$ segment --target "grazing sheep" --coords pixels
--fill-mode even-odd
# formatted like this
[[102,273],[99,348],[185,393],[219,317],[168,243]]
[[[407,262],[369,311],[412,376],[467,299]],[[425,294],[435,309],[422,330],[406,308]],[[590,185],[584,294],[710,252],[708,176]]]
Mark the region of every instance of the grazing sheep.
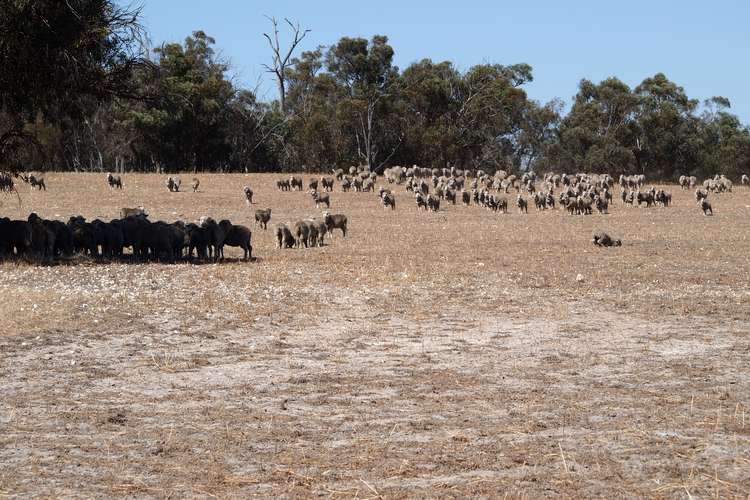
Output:
[[708,194],[708,192],[699,188],[695,190],[695,196],[696,202],[700,203],[701,200],[707,198]]
[[245,186],[243,189],[245,200],[248,206],[249,206],[254,203],[253,202],[253,191],[250,186]]
[[310,193],[314,201],[317,209],[321,204],[325,204],[326,208],[330,208],[330,195],[327,193],[321,195],[321,194],[314,190],[310,192]]
[[655,203],[661,204],[664,207],[669,207],[671,204],[672,197],[671,193],[665,191],[660,189],[655,192],[654,199]]
[[608,214],[608,201],[607,199],[600,196],[596,196],[594,201],[597,211],[601,214]]
[[395,196],[391,193],[389,192],[382,194],[381,199],[384,207],[387,208],[391,208],[392,210],[396,208],[396,201]]
[[299,248],[303,246],[308,248],[308,244],[310,232],[309,226],[303,221],[297,221],[293,223],[291,229],[291,233],[294,237],[295,241],[295,247]]
[[646,203],[647,208],[650,208],[654,203],[654,194],[650,191],[642,193],[638,190],[635,194],[634,201],[640,208],[641,203]]
[[312,219],[313,224],[315,224],[318,236],[318,240],[317,245],[321,247],[324,246],[324,237],[328,232],[328,228],[324,220]]
[[192,181],[192,188],[193,192],[197,192],[200,184],[200,182],[198,178],[193,178]]
[[555,199],[553,195],[552,190],[550,190],[547,194],[545,199],[545,203],[547,207],[547,208],[554,209],[555,207]]
[[255,224],[260,225],[262,229],[267,230],[267,225],[271,218],[271,208],[268,208],[264,210],[256,210],[255,215]]
[[350,190],[351,186],[351,182],[349,178],[348,177],[344,177],[341,182],[341,187],[343,192],[347,192]]
[[301,177],[294,176],[290,176],[289,181],[290,189],[293,190],[302,191],[303,189],[303,181]]
[[610,247],[614,246],[618,247],[622,245],[622,244],[620,239],[613,239],[606,233],[602,231],[597,231],[593,236],[592,242],[597,246],[604,247]]
[[325,177],[321,177],[320,182],[323,190],[329,192],[333,191],[334,183],[335,182],[333,178]]
[[516,203],[520,213],[528,213],[528,202],[523,198],[521,194],[518,194],[517,201]]
[[427,210],[428,208],[426,195],[425,197],[421,192],[417,192],[416,194],[415,192],[415,199],[417,206],[418,210],[423,208],[423,209]]
[[451,202],[454,206],[456,203],[456,192],[450,189],[444,189],[443,192],[444,199],[448,202]]
[[546,209],[546,196],[540,193],[534,193],[533,198],[536,210],[542,210]]
[[310,179],[308,185],[308,190],[317,191],[318,187],[318,180],[316,179]]
[[179,177],[175,177],[169,176],[166,181],[166,185],[169,191],[172,192],[179,192],[179,191],[181,184],[181,180]]
[[744,186],[750,185],[750,176],[746,175],[748,174],[743,174],[741,177],[741,184]]
[[277,248],[290,248],[294,247],[296,241],[289,227],[285,224],[277,224],[276,230]]
[[564,196],[566,197],[561,197],[560,204],[565,207],[569,214],[573,215],[576,214],[580,214],[579,209],[578,198],[570,196]]
[[703,212],[704,215],[708,216],[712,216],[713,214],[712,207],[709,201],[704,196],[699,202],[700,207]]
[[434,211],[436,212],[440,210],[440,199],[437,197],[432,195],[428,195],[427,198],[427,207],[430,211]]
[[289,179],[280,179],[282,180],[277,180],[276,184],[278,189],[282,191],[290,191],[291,189],[291,183]]
[[123,187],[122,181],[120,176],[116,176],[110,173],[107,173],[106,179],[110,189],[122,189]]
[[319,240],[319,236],[318,227],[314,220],[308,219],[301,221],[306,225],[308,230],[307,245],[308,248],[318,246]]
[[341,230],[343,237],[346,237],[347,227],[347,216],[342,214],[336,214],[332,215],[326,211],[324,214],[324,221],[328,229],[328,231],[332,236],[333,232],[333,229],[337,228]]
[[200,227],[207,229],[209,233],[209,239],[210,243],[209,250],[209,257],[212,257],[215,262],[222,258],[223,258],[223,250],[224,240],[226,235],[223,229],[213,218],[204,216],[200,218],[199,223]]
[[0,171],[0,192],[10,192],[15,190],[13,178],[10,173]]
[[461,192],[462,203],[467,206],[469,206],[471,202],[471,194],[468,192],[462,189]]
[[496,209],[502,213],[507,214],[508,212],[508,202],[506,198],[501,198],[497,200],[495,200]]
[[46,187],[44,179],[40,176],[31,173],[27,175],[21,174],[19,175],[22,180],[30,185],[31,189],[37,189],[46,191]]
[[[247,261],[252,258],[251,231],[245,226],[232,224],[229,220],[223,220],[218,223],[224,233],[224,238],[222,246],[229,246],[242,248],[244,252],[243,260]],[[223,260],[223,248],[221,251],[221,257]]]
[[585,196],[580,196],[577,198],[578,210],[578,214],[588,215],[592,215],[592,199],[587,195]]

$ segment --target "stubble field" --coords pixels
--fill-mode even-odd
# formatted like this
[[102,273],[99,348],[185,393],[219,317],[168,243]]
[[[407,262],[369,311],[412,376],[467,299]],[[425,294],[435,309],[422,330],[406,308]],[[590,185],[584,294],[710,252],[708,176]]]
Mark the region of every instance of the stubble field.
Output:
[[[307,193],[276,191],[276,175],[200,175],[201,192],[167,193],[163,176],[125,174],[123,191],[109,191],[103,175],[47,174],[47,192],[30,192],[21,185],[22,206],[9,196],[0,197],[0,216],[25,219],[30,212],[63,220],[74,214],[110,220],[125,206],[145,205],[154,220],[194,220],[205,214],[252,227],[255,262],[174,265],[84,262],[43,267],[12,263],[0,263],[0,496],[308,497],[464,497],[468,496],[749,497],[750,489],[750,188],[710,197],[716,216],[704,218],[689,192],[669,185],[674,201],[670,209],[625,207],[615,200],[609,215],[571,216],[561,210],[498,215],[475,206],[444,206],[439,213],[420,212],[402,186],[395,187],[397,210],[383,210],[375,193],[331,193],[332,212],[348,215],[350,234],[343,240],[339,232],[322,248],[276,250],[273,233],[252,226],[254,208],[273,208],[272,224],[320,214]],[[597,228],[623,240],[622,248],[599,249],[589,241]],[[254,188],[256,205],[247,209],[240,192],[246,183]]]

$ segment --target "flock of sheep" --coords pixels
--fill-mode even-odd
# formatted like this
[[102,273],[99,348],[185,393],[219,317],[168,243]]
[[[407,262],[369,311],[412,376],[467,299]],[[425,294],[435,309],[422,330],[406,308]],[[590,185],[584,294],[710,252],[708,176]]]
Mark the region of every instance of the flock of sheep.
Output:
[[[245,261],[252,259],[251,230],[245,226],[204,216],[197,223],[150,221],[144,208],[134,209],[123,208],[119,218],[107,222],[100,220],[87,221],[81,216],[71,217],[67,223],[43,219],[33,213],[25,220],[0,219],[0,259],[27,257],[46,262],[79,254],[87,255],[93,258],[151,260],[166,262],[203,260],[222,261],[225,245],[243,249]],[[418,210],[439,211],[441,203],[475,205],[500,213],[509,212],[508,192],[515,191],[515,205],[520,213],[527,213],[530,199],[538,211],[561,208],[572,214],[587,215],[596,211],[606,215],[616,184],[620,189],[620,199],[623,204],[670,207],[672,194],[653,187],[643,190],[645,179],[642,175],[620,176],[617,182],[609,174],[547,174],[541,179],[531,170],[518,176],[499,170],[491,175],[481,170],[474,172],[452,168],[397,167],[386,168],[382,176],[391,185],[404,185],[407,192],[413,193]],[[348,216],[325,211],[322,218],[307,218],[275,225],[277,248],[309,248],[325,245],[325,237],[338,228],[346,238]],[[330,194],[337,180],[342,191],[376,192],[377,174],[362,167],[351,167],[346,173],[342,168],[332,171],[333,176],[308,179],[307,189],[316,207],[331,208]],[[695,201],[706,216],[714,211],[708,199],[710,193],[732,192],[732,181],[718,174],[695,190]],[[277,180],[276,185],[280,191],[304,191],[303,177],[293,176]],[[396,210],[396,197],[390,187],[380,186],[377,190],[378,199],[386,209]],[[35,189],[46,190],[44,179],[36,174],[19,174],[18,178]],[[255,210],[255,224],[266,231],[272,215],[271,208]],[[619,246],[622,242],[598,231],[592,241],[598,246]],[[0,191],[11,191],[14,187],[11,174],[0,173]],[[105,179],[111,189],[123,189],[122,177],[108,173]],[[678,183],[683,190],[697,187],[695,176],[681,176]],[[180,192],[181,179],[169,175],[165,185],[170,192]],[[246,185],[242,190],[247,205],[252,207],[254,192]],[[192,188],[195,193],[201,184],[197,178],[192,179]],[[744,185],[750,185],[750,177],[743,175],[739,181]],[[130,247],[131,254],[125,254],[124,249]]]
[[[87,221],[83,216],[72,216],[68,221],[46,220],[33,213],[25,220],[0,219],[0,261],[21,258],[43,263],[69,259],[76,255],[88,256],[92,259],[150,261],[173,263],[177,261],[220,261],[224,259],[224,246],[240,247],[244,253],[244,260],[252,260],[252,232],[248,227],[225,220],[216,221],[210,217],[203,217],[196,223],[151,221],[145,208],[121,208],[120,218],[107,221],[97,220]],[[346,236],[347,216],[325,212],[322,219],[306,219],[287,224],[278,224],[276,228],[278,248],[323,246],[325,236],[337,228]],[[255,211],[255,223],[265,230],[273,212],[269,209]],[[110,189],[123,189],[122,177],[109,173],[105,177]],[[181,182],[179,178],[170,176],[165,183],[169,192],[179,192]],[[1,174],[0,181],[4,192],[14,189],[12,176]],[[253,204],[253,190],[245,185],[243,192],[247,205]],[[312,193],[317,206],[327,199],[327,195],[319,196],[314,190],[315,182]],[[35,187],[40,183],[30,174],[21,178]],[[194,177],[192,185],[194,192],[198,190],[201,181]],[[326,189],[333,190],[333,180],[323,183]],[[126,248],[132,249],[130,254],[124,253]],[[46,190],[42,179],[41,185]]]
[[[37,262],[48,263],[58,259],[70,259],[76,254],[98,259],[115,260],[157,261],[171,263],[181,260],[191,261],[195,258],[216,261],[224,259],[224,246],[240,247],[244,252],[244,260],[252,258],[251,232],[246,226],[233,224],[228,220],[216,221],[209,217],[204,217],[197,223],[150,221],[147,212],[141,208],[122,208],[119,218],[107,222],[97,219],[89,222],[83,216],[73,216],[65,223],[60,221],[43,219],[33,212],[26,220],[12,220],[0,217],[0,260],[12,258],[29,258]],[[132,254],[126,255],[123,250],[127,247],[132,248]]]
[[[556,205],[574,215],[590,215],[595,210],[602,214],[607,214],[615,184],[619,184],[621,200],[623,204],[670,207],[672,200],[671,193],[654,187],[641,191],[646,180],[644,175],[620,176],[617,182],[608,174],[589,174],[581,173],[573,175],[549,173],[538,183],[539,179],[533,171],[527,172],[518,177],[499,169],[491,176],[479,169],[467,187],[467,180],[471,172],[454,169],[428,169],[415,166],[410,168],[392,167],[383,173],[389,183],[405,184],[406,190],[414,193],[417,209],[439,211],[441,200],[455,205],[459,201],[468,206],[472,203],[497,212],[508,213],[509,203],[506,195],[512,190],[516,192],[515,205],[521,213],[528,213],[529,201],[523,196],[526,192],[537,210],[555,209]],[[713,215],[708,193],[732,192],[732,182],[723,175],[718,175],[703,183],[704,189],[696,189],[696,202],[705,215]],[[389,190],[381,188],[380,193],[384,205],[395,209],[395,200]],[[681,176],[678,184],[684,189],[694,188],[698,180],[694,177]],[[743,175],[740,180],[743,185],[750,185],[750,177]],[[558,188],[559,194],[554,196]]]

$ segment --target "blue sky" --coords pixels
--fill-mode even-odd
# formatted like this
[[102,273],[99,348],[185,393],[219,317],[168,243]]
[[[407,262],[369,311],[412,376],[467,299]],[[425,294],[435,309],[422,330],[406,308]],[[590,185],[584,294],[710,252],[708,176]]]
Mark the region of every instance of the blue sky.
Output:
[[234,0],[143,0],[144,23],[155,46],[165,41],[180,41],[199,28],[215,38],[221,55],[230,61],[238,83],[254,88],[260,79],[259,95],[267,100],[275,97],[272,78],[262,70],[261,64],[269,62],[270,53],[262,33],[270,28],[265,15],[294,19],[312,30],[303,43],[303,50],[333,43],[343,36],[387,35],[395,51],[395,60],[400,69],[427,56],[435,61],[450,60],[461,70],[478,63],[529,63],[534,69],[534,82],[525,88],[531,98],[544,101],[557,97],[569,104],[581,78],[597,81],[614,75],[632,86],[659,71],[684,87],[690,97],[704,99],[718,94],[730,98],[733,112],[750,125],[750,1],[716,0],[712,1],[632,0],[622,2],[578,0],[560,1],[543,0],[437,2],[380,0],[375,2],[278,0],[266,2]]

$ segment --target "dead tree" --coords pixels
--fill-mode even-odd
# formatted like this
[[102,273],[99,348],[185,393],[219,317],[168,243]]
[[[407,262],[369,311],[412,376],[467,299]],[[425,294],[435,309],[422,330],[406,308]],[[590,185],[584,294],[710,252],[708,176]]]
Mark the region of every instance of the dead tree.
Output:
[[263,65],[267,72],[274,74],[278,84],[280,109],[283,115],[286,113],[285,98],[286,69],[291,67],[295,64],[290,60],[294,50],[311,30],[301,30],[299,23],[294,24],[286,18],[284,19],[293,32],[294,36],[289,48],[283,56],[279,38],[278,24],[276,18],[272,17],[268,17],[272,24],[273,28],[273,36],[263,32],[263,36],[267,39],[272,51],[272,56],[273,66]]

